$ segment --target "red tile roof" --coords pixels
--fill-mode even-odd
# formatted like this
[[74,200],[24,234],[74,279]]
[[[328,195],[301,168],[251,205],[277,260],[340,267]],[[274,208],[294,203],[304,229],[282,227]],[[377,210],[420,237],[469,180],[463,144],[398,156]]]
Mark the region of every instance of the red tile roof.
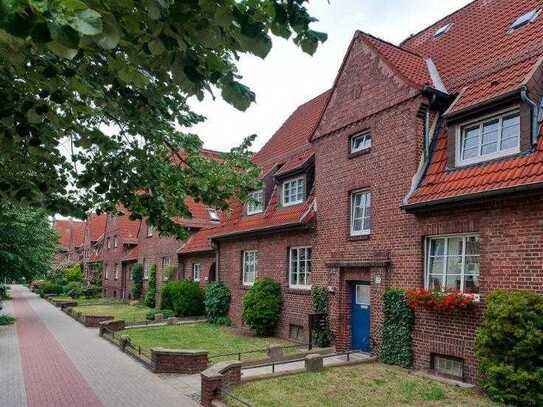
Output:
[[481,164],[458,170],[447,170],[447,139],[446,132],[442,131],[437,141],[432,160],[421,185],[411,196],[408,201],[408,205],[418,205],[428,202],[436,202],[453,198],[464,197],[480,193],[543,183],[543,134],[543,129],[540,133],[539,143],[535,152],[522,156]]
[[280,176],[299,169],[303,167],[314,157],[314,153],[312,149],[308,148],[308,149],[303,151],[289,159],[275,174],[275,176]]
[[88,217],[86,224],[89,231],[89,235],[91,242],[97,241],[104,235],[107,218],[106,214],[97,215],[93,214]]
[[59,236],[59,245],[66,250],[70,250],[74,248],[79,247],[83,244],[84,238],[85,223],[81,221],[72,220],[71,218],[67,220],[55,220],[54,227],[57,232]]
[[117,218],[118,226],[119,230],[119,234],[124,244],[125,243],[137,243],[139,230],[140,229],[141,221],[139,220],[131,220],[128,215],[118,215]]
[[177,252],[180,254],[189,254],[201,252],[207,252],[213,250],[209,237],[215,233],[214,227],[209,229],[203,229],[191,235],[184,244],[183,243]]
[[124,256],[122,260],[123,262],[128,261],[138,260],[139,254],[139,245],[136,245],[128,250],[125,256]]
[[412,51],[404,49],[361,31],[356,32],[364,42],[380,54],[381,58],[391,66],[396,72],[413,85],[417,87],[432,86],[432,80],[430,75],[424,58]]
[[[455,94],[466,88],[462,96],[466,101],[457,102],[451,114],[520,87],[527,74],[539,55],[543,54],[543,19],[540,15],[534,22],[514,31],[510,30],[512,23],[519,17],[527,12],[542,6],[540,0],[477,0],[439,21],[423,31],[409,38],[401,44],[402,48],[415,52],[425,58],[432,58],[450,94]],[[451,24],[448,32],[437,38],[433,37],[436,30],[448,24]],[[494,80],[500,80],[498,85],[490,85]]]

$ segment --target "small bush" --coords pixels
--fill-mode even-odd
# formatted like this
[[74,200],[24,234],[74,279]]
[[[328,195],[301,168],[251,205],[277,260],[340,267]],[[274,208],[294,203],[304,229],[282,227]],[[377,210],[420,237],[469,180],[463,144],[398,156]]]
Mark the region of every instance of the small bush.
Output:
[[151,321],[155,319],[155,315],[159,314],[163,314],[164,319],[167,319],[175,316],[174,311],[169,309],[165,309],[161,310],[155,310],[149,311],[146,315],[146,320],[147,320]]
[[65,288],[61,285],[57,283],[50,282],[46,282],[41,286],[40,291],[40,295],[43,296],[49,294],[59,295],[63,293],[64,289]]
[[191,316],[198,316],[203,315],[205,310],[204,303],[204,295],[202,290],[197,282],[186,280],[181,280],[168,283],[164,287],[161,292],[161,296],[162,300],[161,305],[161,309],[173,309],[176,316],[180,317]]
[[321,313],[326,315],[326,324],[322,327],[318,327],[315,331],[314,342],[316,346],[323,347],[327,347],[331,344],[333,337],[330,326],[328,318],[329,312],[329,293],[327,289],[323,287],[313,287],[312,291],[313,309],[315,313]]
[[145,305],[151,308],[155,308],[156,304],[156,285],[157,281],[156,276],[156,265],[153,264],[150,269],[149,282],[148,289],[144,298],[144,301]]
[[142,264],[138,263],[132,266],[132,278],[133,282],[132,295],[133,299],[137,300],[140,299],[143,291],[143,268]]
[[6,300],[10,299],[10,296],[8,294],[8,288],[6,285],[0,284],[0,300]]
[[204,302],[207,316],[210,323],[221,325],[230,325],[230,321],[228,317],[228,312],[231,300],[231,294],[230,289],[221,282],[214,282],[206,286]]
[[256,281],[254,285],[250,288],[244,298],[243,320],[248,325],[255,330],[258,336],[271,336],[280,317],[282,303],[281,294],[281,288],[279,283],[269,278]]
[[74,282],[83,282],[84,279],[80,264],[75,264],[66,268],[64,271],[63,276],[67,283]]
[[476,336],[476,352],[482,377],[481,386],[492,400],[511,405],[536,406],[543,406],[543,336],[543,295],[531,292],[495,290],[488,297],[485,311]]
[[8,315],[0,315],[0,326],[9,325],[14,323],[15,322],[15,318]]
[[101,292],[101,287],[99,286],[89,286],[84,288],[82,294],[85,298],[89,299],[90,298],[98,298]]
[[71,282],[64,286],[64,293],[71,297],[75,299],[81,297],[85,289],[84,285],[80,282]]
[[414,316],[409,304],[405,291],[401,289],[387,289],[384,295],[384,314],[382,344],[379,355],[382,362],[388,364],[401,366],[407,368],[411,367],[413,363],[412,338],[412,332],[414,324]]

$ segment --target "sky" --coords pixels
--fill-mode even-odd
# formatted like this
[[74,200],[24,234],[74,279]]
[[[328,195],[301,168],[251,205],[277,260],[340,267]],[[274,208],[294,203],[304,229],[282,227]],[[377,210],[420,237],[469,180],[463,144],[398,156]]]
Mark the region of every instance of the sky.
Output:
[[305,54],[291,42],[274,37],[272,50],[264,60],[251,55],[243,55],[238,65],[239,71],[244,77],[242,81],[256,93],[256,102],[246,112],[240,112],[223,101],[219,96],[214,100],[208,96],[203,102],[191,101],[193,109],[207,117],[207,121],[192,128],[191,132],[198,134],[207,148],[225,152],[241,143],[244,137],[253,134],[258,136],[252,149],[257,152],[297,107],[331,87],[348,46],[356,29],[361,30],[395,44],[469,3],[472,0],[328,0],[311,0],[308,7],[311,15],[320,20],[310,28],[328,33],[328,39],[313,56]]

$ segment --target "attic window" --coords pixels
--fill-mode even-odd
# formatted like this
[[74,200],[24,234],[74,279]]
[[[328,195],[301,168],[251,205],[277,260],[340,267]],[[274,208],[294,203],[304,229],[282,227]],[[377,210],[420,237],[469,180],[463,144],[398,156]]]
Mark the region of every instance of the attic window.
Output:
[[511,27],[511,30],[515,30],[519,29],[528,24],[534,22],[536,18],[537,18],[541,11],[541,9],[534,9],[517,18],[513,23]]
[[218,221],[220,220],[216,210],[212,208],[209,208],[208,211],[209,216],[212,221]]
[[439,28],[439,30],[438,28],[434,34],[434,38],[437,38],[447,33],[452,25],[452,23],[450,23],[446,25]]

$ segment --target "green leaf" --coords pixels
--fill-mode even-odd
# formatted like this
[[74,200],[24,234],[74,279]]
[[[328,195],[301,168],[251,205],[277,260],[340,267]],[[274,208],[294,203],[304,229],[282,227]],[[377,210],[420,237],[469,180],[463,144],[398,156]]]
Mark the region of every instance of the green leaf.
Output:
[[34,109],[27,110],[26,117],[29,123],[33,124],[37,124],[42,122],[42,116],[35,111]]
[[38,44],[50,42],[52,39],[51,34],[47,25],[44,21],[35,25],[31,33],[32,40]]
[[47,44],[47,46],[50,50],[58,56],[62,58],[71,60],[72,59],[77,55],[77,49],[68,48],[58,43],[54,42],[51,42]]
[[251,103],[255,101],[255,94],[247,87],[236,81],[232,81],[223,85],[222,90],[222,96],[224,100],[239,110],[244,111],[249,107]]
[[150,50],[152,54],[156,56],[161,54],[166,51],[166,49],[163,44],[161,40],[157,38],[157,39],[154,40],[148,43],[149,50]]
[[96,43],[102,48],[108,50],[113,49],[119,44],[120,40],[121,33],[120,33],[117,21],[113,15],[109,13],[103,15],[103,32],[96,37]]
[[99,13],[94,10],[90,9],[85,10],[76,12],[74,16],[69,19],[69,25],[74,29],[80,33],[86,35],[96,35],[101,33],[103,29],[102,17]]
[[68,26],[62,26],[62,27],[52,23],[48,24],[48,29],[53,40],[60,45],[66,48],[71,48],[75,49],[79,47],[79,43],[80,39],[79,33],[72,28]]
[[62,3],[65,8],[73,12],[76,11],[82,11],[87,9],[88,7],[86,3],[80,0],[63,0]]

